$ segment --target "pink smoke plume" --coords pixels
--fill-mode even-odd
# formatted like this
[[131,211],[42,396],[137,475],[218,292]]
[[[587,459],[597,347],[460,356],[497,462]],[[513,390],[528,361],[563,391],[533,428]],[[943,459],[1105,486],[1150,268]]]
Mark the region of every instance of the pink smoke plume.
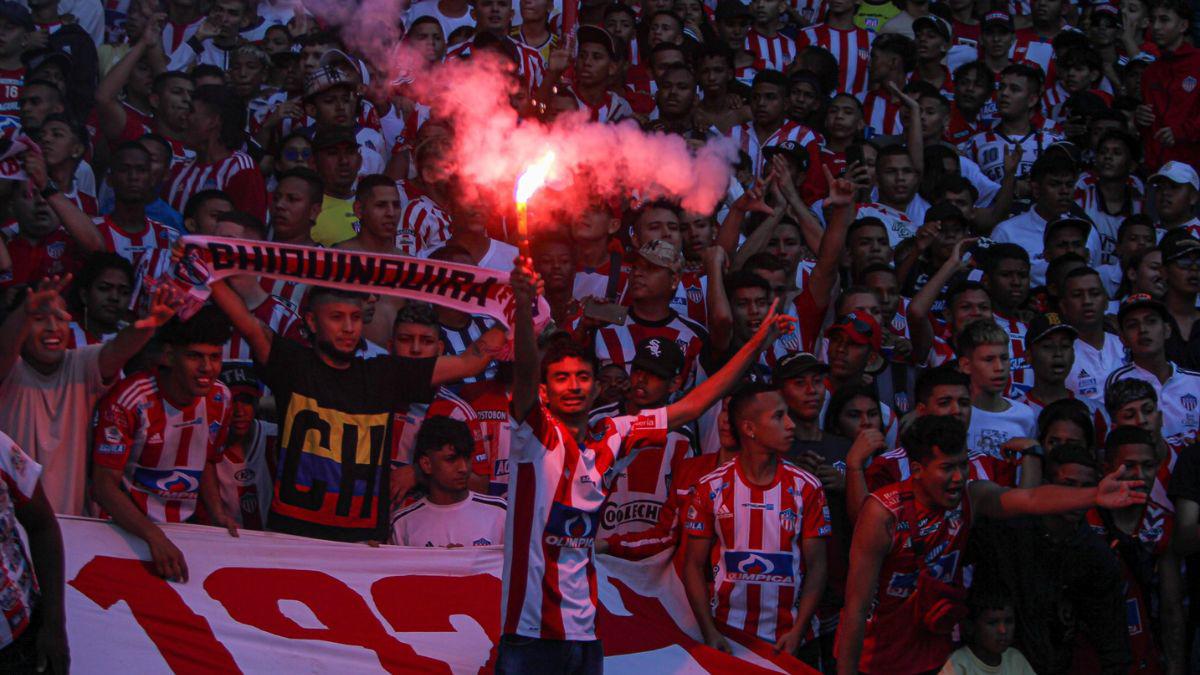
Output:
[[[511,200],[513,186],[518,176],[548,152],[555,152],[555,163],[549,175],[549,189],[534,199],[545,205],[572,210],[585,198],[577,188],[586,181],[587,198],[621,199],[633,195],[643,200],[664,197],[679,200],[687,211],[710,213],[726,194],[738,150],[732,141],[718,136],[692,151],[681,136],[645,132],[631,119],[615,125],[590,122],[586,110],[562,114],[549,124],[520,119],[510,104],[509,93],[514,81],[499,59],[489,54],[464,60],[451,59],[418,72],[412,65],[422,61],[399,43],[400,33],[395,21],[408,4],[402,0],[367,0],[350,11],[344,0],[308,0],[306,6],[328,23],[342,27],[341,34],[348,45],[390,78],[404,74],[412,98],[431,108],[434,116],[449,120],[455,128],[450,160],[453,171],[474,187]],[[587,175],[587,181],[574,180]]]
[[721,138],[709,141],[693,153],[684,139],[677,135],[643,132],[632,119],[615,125],[590,122],[586,110],[561,114],[550,125],[520,119],[509,103],[508,83],[512,81],[497,58],[474,59],[438,64],[423,76],[416,77],[413,86],[417,98],[453,122],[455,131],[454,158],[457,171],[466,181],[483,186],[511,185],[519,174],[551,150],[557,159],[549,177],[551,188],[578,175],[588,175],[588,185],[595,196],[622,197],[634,193],[642,199],[665,197],[679,199],[686,210],[709,213],[726,194],[736,150],[731,141]]

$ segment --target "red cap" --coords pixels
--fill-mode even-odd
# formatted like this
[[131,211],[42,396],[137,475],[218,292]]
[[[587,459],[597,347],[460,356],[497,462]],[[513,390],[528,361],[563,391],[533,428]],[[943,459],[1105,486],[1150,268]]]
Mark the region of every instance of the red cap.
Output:
[[874,352],[880,352],[882,348],[882,334],[878,322],[870,314],[863,312],[852,312],[838,318],[825,331],[826,338],[841,330],[854,342],[858,344],[869,345]]

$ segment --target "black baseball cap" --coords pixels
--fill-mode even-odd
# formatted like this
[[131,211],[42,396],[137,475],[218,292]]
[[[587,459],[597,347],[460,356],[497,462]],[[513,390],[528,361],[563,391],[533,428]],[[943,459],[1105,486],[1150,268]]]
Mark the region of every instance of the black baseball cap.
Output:
[[1048,242],[1054,232],[1064,228],[1073,228],[1082,233],[1084,237],[1088,236],[1092,229],[1092,223],[1084,218],[1073,216],[1063,216],[1047,224],[1043,234],[1043,243]]
[[19,3],[11,0],[0,1],[0,19],[6,20],[15,25],[19,26],[28,31],[35,31],[35,25],[31,13],[26,7]]
[[1033,344],[1047,337],[1054,332],[1061,331],[1068,333],[1073,337],[1078,337],[1078,331],[1072,326],[1064,321],[1058,313],[1050,312],[1036,315],[1030,323],[1027,330],[1026,337],[1027,344]]
[[651,337],[638,344],[636,354],[631,363],[631,368],[644,370],[665,379],[670,379],[681,373],[685,363],[683,351],[674,340],[657,337]]
[[820,362],[813,354],[806,352],[794,352],[786,355],[778,361],[772,373],[772,379],[775,384],[779,384],[789,379],[811,372],[823,373],[828,372],[828,366]]
[[951,40],[952,30],[950,24],[944,19],[933,14],[929,14],[915,19],[912,23],[912,28],[914,32],[922,27],[930,28],[939,34],[947,41]]
[[1180,236],[1176,237],[1165,237],[1160,246],[1162,253],[1163,264],[1184,256],[1200,254],[1200,240],[1190,236]]
[[748,5],[744,4],[739,0],[719,0],[715,10],[715,18],[718,22],[734,18],[744,18],[751,19],[753,15]]
[[1145,293],[1131,294],[1121,302],[1118,311],[1118,326],[1122,326],[1125,317],[1131,312],[1137,309],[1146,308],[1156,311],[1165,322],[1169,322],[1169,314],[1164,304]]
[[764,148],[762,150],[763,158],[769,161],[775,154],[782,154],[796,162],[802,173],[808,170],[809,156],[807,150],[799,142],[790,140],[782,143]]
[[608,52],[612,59],[620,61],[624,58],[624,50],[620,48],[618,41],[606,30],[597,26],[589,25],[582,25],[577,30],[577,44],[580,45],[588,43],[599,44]]
[[926,210],[923,223],[936,222],[941,222],[952,220],[959,222],[964,227],[968,226],[967,219],[960,209],[947,201],[942,201],[933,205]]
[[355,129],[350,126],[343,126],[318,129],[314,135],[312,141],[314,151],[326,149],[345,143],[358,147],[357,135]]

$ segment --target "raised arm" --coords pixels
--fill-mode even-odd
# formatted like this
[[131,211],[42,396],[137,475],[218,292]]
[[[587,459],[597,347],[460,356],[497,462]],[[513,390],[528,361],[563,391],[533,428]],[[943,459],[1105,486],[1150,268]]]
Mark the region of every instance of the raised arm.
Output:
[[494,327],[485,332],[460,355],[450,355],[438,357],[431,382],[435,385],[450,383],[469,377],[473,377],[482,373],[501,352],[507,341],[506,331],[499,327]]
[[989,206],[975,209],[975,233],[981,236],[988,236],[999,222],[1006,218],[1011,208],[1016,188],[1017,173],[1023,152],[1021,146],[1015,145],[1010,147],[1006,147],[1004,159],[1004,174],[999,190]]
[[161,284],[155,292],[146,316],[123,329],[111,340],[102,347],[99,356],[99,367],[104,381],[110,381],[118,375],[127,362],[135,356],[150,340],[157,329],[166,323],[175,315],[182,303],[182,299],[168,284]]
[[851,524],[855,523],[860,512],[870,493],[866,478],[866,468],[875,453],[887,447],[887,441],[882,431],[876,428],[869,428],[859,433],[847,454],[846,463],[846,494],[848,518]]
[[732,256],[738,251],[742,225],[748,213],[753,212],[758,212],[770,215],[775,212],[764,200],[764,185],[763,181],[759,181],[730,205],[726,218],[721,222],[716,239],[716,244],[724,249],[728,255]]
[[[120,95],[130,78],[138,63],[149,52],[149,44],[146,38],[153,22],[148,22],[146,31],[130,49],[109,71],[100,81],[95,93],[96,109],[100,131],[104,138],[113,142],[121,136],[127,121],[127,112],[120,100]],[[161,34],[161,24],[158,28]]]
[[514,321],[514,363],[511,412],[515,422],[521,424],[533,408],[538,394],[538,376],[539,356],[533,324],[532,307],[537,295],[538,277],[532,266],[532,260],[519,256],[510,279],[515,300]]
[[914,167],[918,174],[924,174],[924,147],[923,128],[921,122],[919,101],[908,95],[893,83],[888,83],[888,88],[900,101],[904,108],[903,117],[906,147]]
[[846,178],[834,178],[827,167],[822,166],[829,188],[829,192],[824,205],[828,212],[828,226],[821,240],[817,261],[807,283],[809,291],[818,305],[828,306],[832,291],[838,280],[838,265],[842,251],[845,247],[846,233],[857,212],[853,198],[854,184]]
[[777,313],[779,301],[776,300],[755,334],[717,372],[696,387],[680,400],[666,407],[668,428],[676,429],[698,418],[731,390],[741,379],[747,369],[757,358],[762,348],[780,332],[789,332],[794,328],[795,318]]
[[209,280],[212,300],[230,320],[234,328],[249,344],[255,361],[262,365],[268,364],[271,351],[271,345],[274,335],[273,331],[250,312],[241,297],[223,280]]
[[850,564],[844,605],[839,620],[839,637],[836,656],[839,675],[852,675],[858,672],[858,665],[861,655],[867,616],[873,601],[883,562],[891,546],[893,522],[893,516],[875,500],[866,500],[854,530],[850,553]]
[[[104,250],[104,241],[90,216],[81,211],[76,204],[60,191],[56,191],[45,200],[60,218],[63,226],[86,253]],[[49,184],[49,179],[44,158],[40,152],[28,151],[23,156],[24,168],[34,189],[43,193]]]
[[968,484],[968,493],[973,511],[977,515],[995,519],[1004,519],[1026,515],[1051,515],[1096,507],[1116,509],[1147,501],[1147,494],[1133,490],[1142,483],[1135,480],[1124,480],[1126,469],[1122,467],[1104,478],[1096,488],[1078,488],[1049,485],[1026,489],[1007,489],[989,481],[973,481]]
[[706,300],[709,336],[712,347],[718,353],[724,353],[729,347],[733,333],[733,316],[725,288],[724,272],[728,262],[727,254],[722,247],[713,245],[703,251],[703,262],[707,277],[707,295]]
[[953,276],[965,266],[962,260],[963,251],[976,242],[977,238],[964,238],[954,247],[949,258],[915,295],[909,305],[908,310],[909,325],[912,344],[911,356],[914,364],[924,364],[933,343],[933,329],[929,316],[934,303],[940,295],[943,288]]

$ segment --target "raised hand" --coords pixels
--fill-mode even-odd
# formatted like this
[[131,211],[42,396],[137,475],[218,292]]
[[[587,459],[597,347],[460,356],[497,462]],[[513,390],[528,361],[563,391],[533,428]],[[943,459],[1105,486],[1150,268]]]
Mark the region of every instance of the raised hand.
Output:
[[859,433],[847,454],[846,463],[848,469],[861,470],[875,453],[887,447],[886,438],[881,430],[873,428],[868,428]]
[[532,303],[539,293],[542,281],[533,268],[532,259],[521,256],[516,259],[514,268],[510,276],[510,281],[514,294],[519,302]]
[[[829,191],[824,201],[825,207],[853,206],[855,201],[854,196],[856,185],[845,177],[834,177],[827,166],[822,165]],[[847,176],[850,173],[848,169]]]
[[183,306],[183,296],[169,284],[160,283],[153,296],[146,315],[135,322],[134,327],[140,330],[153,330],[165,325],[178,311]]
[[1003,167],[1005,175],[1010,175],[1015,176],[1024,153],[1023,148],[1019,145],[1006,146],[1003,162]]
[[770,215],[774,213],[774,209],[766,203],[764,195],[764,189],[765,181],[760,180],[747,190],[732,204],[731,208],[745,213],[756,212],[762,213],[766,215]]
[[25,312],[30,313],[51,313],[61,320],[69,322],[72,317],[65,309],[62,302],[55,301],[61,299],[62,291],[69,286],[73,276],[69,274],[65,276],[53,276],[43,279],[27,293],[24,302]]
[[1125,480],[1127,468],[1123,466],[1105,476],[1098,486],[1096,496],[1096,506],[1110,510],[1117,509],[1136,504],[1145,503],[1148,499],[1148,493],[1134,489],[1143,486],[1143,481],[1137,480]]
[[39,192],[45,189],[48,184],[49,178],[45,160],[39,148],[35,150],[33,149],[28,150],[21,155],[24,169],[29,181]]

